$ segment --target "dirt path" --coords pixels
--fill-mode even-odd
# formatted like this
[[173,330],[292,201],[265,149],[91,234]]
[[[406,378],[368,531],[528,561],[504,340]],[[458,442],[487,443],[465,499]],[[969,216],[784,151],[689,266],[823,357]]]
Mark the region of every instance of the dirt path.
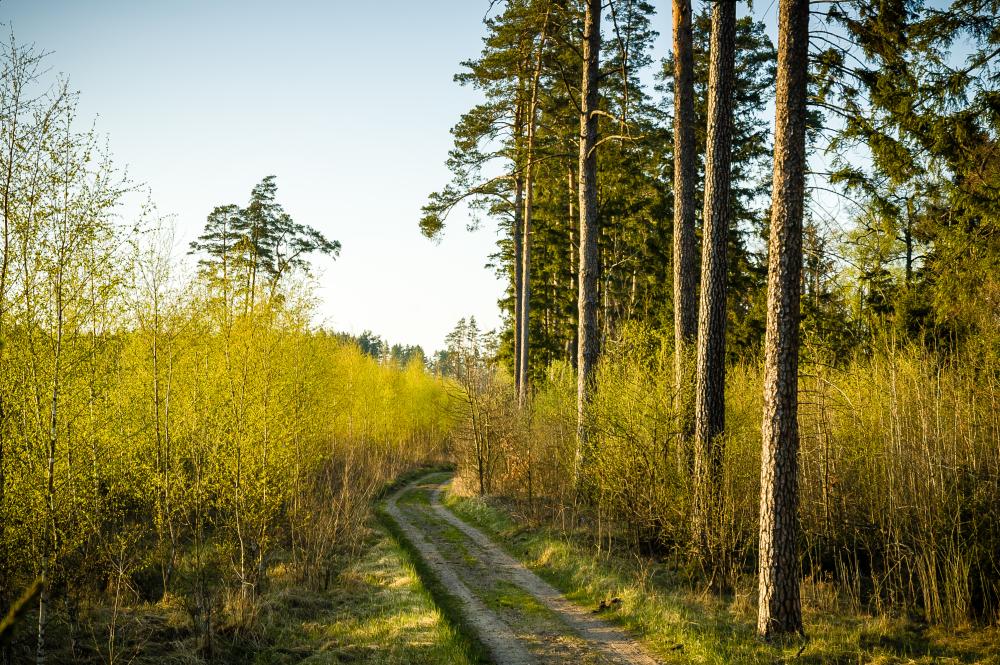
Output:
[[618,664],[655,665],[658,661],[624,632],[569,601],[558,591],[501,549],[483,533],[457,517],[441,504],[440,495],[450,478],[449,474],[431,474],[402,489],[387,501],[387,511],[417,550],[431,572],[454,599],[497,665],[520,665],[530,663],[589,665]]

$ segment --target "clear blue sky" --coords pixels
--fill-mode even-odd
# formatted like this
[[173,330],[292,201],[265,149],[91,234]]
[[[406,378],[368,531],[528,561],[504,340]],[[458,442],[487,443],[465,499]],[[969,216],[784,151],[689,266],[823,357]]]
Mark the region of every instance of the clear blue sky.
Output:
[[[355,334],[369,328],[394,342],[419,343],[428,351],[442,347],[444,336],[460,317],[474,315],[487,329],[500,325],[496,302],[504,287],[484,265],[495,246],[497,229],[489,224],[475,233],[466,232],[464,215],[455,215],[442,243],[436,246],[418,233],[419,210],[429,192],[441,187],[450,177],[443,164],[452,141],[448,129],[478,98],[451,81],[461,62],[480,51],[486,0],[288,1],[0,0],[0,22],[11,24],[18,40],[53,52],[48,62],[54,72],[65,73],[81,94],[81,117],[107,135],[116,161],[137,182],[148,185],[162,213],[174,213],[180,246],[197,236],[208,212],[218,203],[244,203],[252,186],[265,175],[276,174],[280,200],[297,221],[309,224],[344,244],[338,261],[319,261],[319,323]],[[656,50],[666,54],[670,3],[659,1],[655,27],[663,34]]]
[[495,227],[468,234],[459,216],[439,246],[420,236],[416,220],[428,193],[448,181],[444,163],[450,143],[449,127],[477,98],[451,81],[460,61],[479,52],[485,3],[467,0],[425,3],[397,0],[374,2],[143,1],[0,0],[0,21],[12,24],[17,39],[51,51],[49,67],[68,76],[81,95],[81,117],[107,134],[114,157],[134,181],[148,184],[162,213],[175,213],[180,244],[196,237],[208,212],[218,203],[244,203],[252,186],[265,175],[276,174],[280,200],[297,221],[310,224],[344,244],[338,261],[319,261],[320,322],[355,334],[369,328],[395,341],[421,344],[428,350],[442,346],[444,336],[460,317],[473,314],[489,328],[500,324],[496,301],[504,288],[484,265],[497,240]]

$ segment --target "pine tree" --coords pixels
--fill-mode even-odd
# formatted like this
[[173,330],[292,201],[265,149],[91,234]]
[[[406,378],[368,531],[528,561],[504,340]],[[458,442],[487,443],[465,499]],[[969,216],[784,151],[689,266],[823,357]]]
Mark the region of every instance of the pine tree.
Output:
[[601,36],[600,28],[602,5],[601,0],[587,0],[583,26],[582,56],[583,66],[580,94],[580,123],[578,180],[580,221],[579,244],[578,360],[576,475],[578,480],[587,445],[587,422],[590,394],[600,346],[597,316],[598,310],[598,280],[600,269],[600,258],[598,250],[599,223],[597,205],[597,158],[599,79]]
[[[542,64],[551,43],[544,36],[556,5],[546,0],[512,0],[505,3],[503,11],[486,21],[488,33],[479,59],[462,62],[464,71],[454,77],[460,84],[473,86],[485,94],[486,100],[463,115],[452,131],[455,141],[447,162],[454,178],[442,190],[432,193],[423,209],[419,227],[426,237],[437,238],[443,232],[448,216],[459,204],[466,203],[477,213],[484,212],[499,219],[508,232],[502,243],[496,266],[509,282],[509,298],[500,303],[511,310],[511,328],[509,352],[516,393],[521,396],[524,379],[521,373],[522,356],[527,356],[531,342],[524,343],[521,337],[529,328],[530,304],[524,301],[530,294],[530,283],[526,286],[523,281],[530,266],[525,266],[524,251],[531,239],[524,236],[526,206],[533,206],[534,187],[528,192],[538,150],[537,125],[532,130],[530,121],[544,108],[539,96],[544,90]],[[529,128],[532,143],[529,157]]]
[[222,292],[227,309],[234,304],[237,298],[242,298],[245,313],[253,309],[260,283],[267,285],[269,298],[277,297],[282,279],[292,271],[308,269],[307,256],[316,252],[336,258],[341,248],[339,241],[330,240],[311,226],[296,223],[276,200],[277,189],[274,176],[267,176],[253,188],[248,205],[244,209],[234,204],[218,206],[208,215],[202,235],[190,244],[190,253],[200,253],[199,265],[204,276]]
[[765,344],[763,440],[760,509],[759,607],[758,632],[765,640],[782,634],[802,631],[798,557],[798,431],[797,414],[798,398],[799,309],[806,150],[809,14],[809,0],[780,0],[773,192],[769,253],[767,328]]
[[710,51],[711,59],[708,87],[708,114],[700,294],[696,370],[693,528],[695,541],[707,558],[713,511],[719,495],[717,490],[721,480],[721,452],[719,439],[724,429],[725,354],[725,335],[727,311],[726,280],[727,275],[726,256],[730,225],[733,92],[734,82],[736,27],[735,2],[716,2],[713,7]]
[[697,169],[695,146],[694,67],[691,1],[687,0],[673,0],[673,56],[674,140],[673,273],[674,349],[674,407],[677,424],[679,461],[682,468],[687,469],[687,446],[694,433],[693,371],[692,350],[696,342],[697,320],[695,209],[695,181]]
[[536,136],[538,121],[539,100],[543,61],[547,44],[551,8],[546,8],[534,56],[534,63],[528,84],[528,94],[526,108],[526,126],[524,169],[524,186],[521,240],[522,244],[521,256],[522,268],[519,299],[520,309],[516,314],[517,333],[515,337],[517,349],[517,382],[519,407],[524,408],[526,403],[529,383],[529,355],[531,340],[529,323],[531,307],[531,252],[533,208],[535,190],[536,156]]

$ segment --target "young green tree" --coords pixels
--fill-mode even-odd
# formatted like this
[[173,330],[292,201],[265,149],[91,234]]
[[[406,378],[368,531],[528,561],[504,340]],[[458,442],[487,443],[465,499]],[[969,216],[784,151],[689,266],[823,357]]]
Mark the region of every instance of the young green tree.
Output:
[[75,587],[75,561],[86,560],[88,541],[96,535],[93,524],[75,518],[76,511],[97,512],[103,503],[98,491],[104,476],[101,461],[106,452],[86,434],[96,426],[93,418],[102,401],[106,374],[109,370],[100,340],[111,321],[125,276],[115,267],[118,232],[110,215],[123,194],[123,186],[109,160],[101,154],[95,134],[75,131],[76,100],[63,81],[56,97],[60,101],[38,141],[34,161],[37,179],[31,185],[37,202],[29,217],[15,229],[21,261],[19,279],[24,334],[18,341],[25,366],[21,380],[29,396],[21,425],[27,454],[34,459],[22,471],[35,530],[32,535],[35,573],[43,582],[38,605],[35,659],[41,664],[48,660],[53,587]]
[[[52,114],[61,100],[35,97],[34,87],[39,83],[44,55],[32,47],[21,45],[12,38],[0,48],[0,191],[0,213],[2,217],[2,254],[0,258],[0,615],[5,615],[13,599],[12,574],[13,549],[7,535],[8,526],[13,516],[7,501],[8,469],[12,466],[11,455],[18,438],[12,419],[18,409],[15,402],[17,398],[10,389],[14,375],[9,364],[12,326],[16,321],[17,294],[16,287],[19,260],[17,239],[19,226],[23,224],[32,207],[27,198],[28,191],[40,174],[32,168]],[[7,645],[0,654],[6,659]]]

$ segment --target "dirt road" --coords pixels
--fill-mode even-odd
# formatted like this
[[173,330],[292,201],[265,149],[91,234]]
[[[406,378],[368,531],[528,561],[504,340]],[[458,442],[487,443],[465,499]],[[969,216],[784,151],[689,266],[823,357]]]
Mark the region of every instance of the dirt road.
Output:
[[494,662],[500,665],[551,664],[572,663],[576,665],[607,664],[655,665],[658,661],[623,631],[610,625],[586,609],[569,602],[562,594],[509,555],[483,533],[461,520],[441,504],[440,494],[451,477],[447,474],[431,474],[402,489],[387,500],[387,511],[425,562],[426,566],[452,597]]

